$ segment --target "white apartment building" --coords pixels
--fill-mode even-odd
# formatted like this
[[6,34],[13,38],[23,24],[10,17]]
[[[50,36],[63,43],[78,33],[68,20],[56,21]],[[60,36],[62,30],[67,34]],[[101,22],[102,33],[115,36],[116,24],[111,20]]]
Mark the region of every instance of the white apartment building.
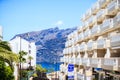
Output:
[[[79,27],[78,28],[78,29],[69,35],[68,36],[67,41],[65,44],[65,48],[63,51],[64,56],[61,58],[61,62],[63,62],[64,63],[60,65],[60,72],[59,76],[60,80],[67,80],[67,78],[70,74],[70,72],[68,72],[68,65],[72,64],[73,66],[74,64],[74,69],[73,74],[71,73],[74,77],[74,79],[75,80],[120,80],[120,0],[99,0],[82,16],[81,20],[83,23],[83,25]],[[73,80],[73,79],[68,79],[69,80]]]
[[3,34],[2,36],[3,31],[2,30],[2,26],[0,26],[0,40],[2,40]]
[[[34,42],[29,42],[22,38],[18,36],[17,36],[9,42],[11,47],[12,51],[18,54],[20,52],[18,51],[23,51],[27,52],[27,55],[23,57],[26,58],[26,63],[22,63],[21,66],[22,69],[26,69],[30,66],[29,65],[30,60],[28,58],[30,55],[33,59],[31,61],[31,67],[32,65],[34,69],[36,66],[36,47]],[[17,69],[17,66],[15,66],[15,70],[14,74],[16,77],[18,73]]]

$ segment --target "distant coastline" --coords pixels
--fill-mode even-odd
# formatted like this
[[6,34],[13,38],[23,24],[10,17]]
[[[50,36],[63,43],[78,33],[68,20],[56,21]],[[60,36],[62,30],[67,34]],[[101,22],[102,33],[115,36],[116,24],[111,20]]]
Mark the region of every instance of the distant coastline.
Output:
[[56,63],[44,62],[38,62],[35,64],[39,65],[43,66],[42,67],[47,69],[48,70],[52,69],[54,71],[59,71],[60,69],[60,64],[62,63]]

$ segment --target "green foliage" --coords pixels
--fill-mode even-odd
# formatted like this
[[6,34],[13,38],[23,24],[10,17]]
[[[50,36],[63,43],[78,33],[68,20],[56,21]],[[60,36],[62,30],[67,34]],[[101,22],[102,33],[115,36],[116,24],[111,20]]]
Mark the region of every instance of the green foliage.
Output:
[[36,73],[35,73],[31,76],[34,77],[38,77]]
[[27,77],[28,71],[26,70],[22,70],[22,77],[25,77],[23,78]]
[[1,70],[0,75],[0,80],[14,80],[13,72],[10,67],[11,66],[7,66],[4,64],[6,63],[0,60],[0,72]]
[[13,53],[11,50],[9,43],[5,41],[0,41],[0,60],[4,61],[4,62],[8,63],[11,69],[11,70],[15,70],[13,68],[13,64],[11,63],[16,62],[18,62],[18,58],[17,54]]
[[47,72],[47,70],[40,65],[36,65],[36,71],[43,72]]
[[19,62],[24,63],[26,62],[26,58],[23,57],[28,54],[26,53],[28,52],[20,51],[19,54]]

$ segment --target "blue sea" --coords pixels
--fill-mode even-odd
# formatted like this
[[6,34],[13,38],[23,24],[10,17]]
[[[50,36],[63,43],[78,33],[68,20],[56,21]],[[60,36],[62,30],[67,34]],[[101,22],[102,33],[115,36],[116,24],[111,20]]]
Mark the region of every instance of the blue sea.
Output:
[[48,70],[53,69],[51,70],[58,71],[60,70],[60,64],[62,63],[54,63],[42,62],[37,62],[37,64],[42,66],[42,67],[47,69]]

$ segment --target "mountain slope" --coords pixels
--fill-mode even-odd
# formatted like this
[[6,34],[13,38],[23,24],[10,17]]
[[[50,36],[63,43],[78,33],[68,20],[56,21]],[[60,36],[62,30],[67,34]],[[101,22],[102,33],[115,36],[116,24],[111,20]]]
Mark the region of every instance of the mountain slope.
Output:
[[37,62],[51,62],[51,63],[55,61],[59,61],[60,56],[64,55],[62,53],[63,49],[65,46],[66,39],[68,34],[69,34],[75,30],[76,30],[76,28],[62,29],[60,31],[60,29],[56,27],[57,28],[52,28],[39,31],[30,32],[21,34],[19,34],[13,37],[14,39],[16,36],[20,36],[25,39],[31,42],[35,42],[35,43],[37,47]]

